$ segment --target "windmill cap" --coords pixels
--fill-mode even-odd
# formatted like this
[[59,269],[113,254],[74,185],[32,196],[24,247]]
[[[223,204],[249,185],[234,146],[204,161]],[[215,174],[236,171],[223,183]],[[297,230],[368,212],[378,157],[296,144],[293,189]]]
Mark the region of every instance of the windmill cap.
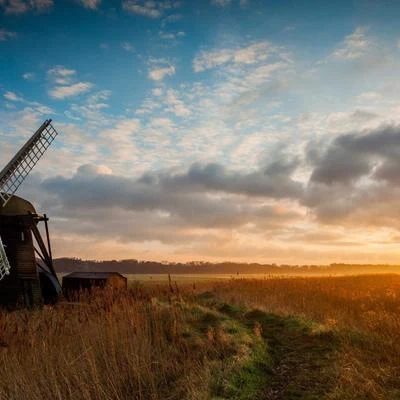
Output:
[[33,205],[28,201],[20,197],[13,195],[4,207],[0,207],[0,215],[9,216],[25,215],[30,213],[34,214],[38,214],[37,213]]

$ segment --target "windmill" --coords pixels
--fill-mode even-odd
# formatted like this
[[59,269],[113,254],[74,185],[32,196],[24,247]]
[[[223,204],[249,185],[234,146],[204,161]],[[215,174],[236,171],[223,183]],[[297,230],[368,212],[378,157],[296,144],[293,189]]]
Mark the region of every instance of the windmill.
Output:
[[[38,214],[30,202],[15,195],[21,185],[58,134],[52,125],[50,119],[45,121],[5,167],[0,173],[0,305],[14,306],[21,303],[27,306],[33,306],[56,300],[61,291],[60,285],[53,265],[47,215]],[[44,223],[46,235],[46,243],[42,237],[39,228],[39,223]]]

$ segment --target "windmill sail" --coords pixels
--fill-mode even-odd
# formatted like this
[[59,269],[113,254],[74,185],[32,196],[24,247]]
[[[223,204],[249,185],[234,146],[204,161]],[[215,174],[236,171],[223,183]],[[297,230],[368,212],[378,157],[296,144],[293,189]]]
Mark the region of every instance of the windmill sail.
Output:
[[51,119],[45,121],[32,137],[28,141],[0,173],[0,205],[5,206],[9,200],[23,182],[28,175],[58,134],[51,124]]
[[[28,175],[58,134],[51,124],[51,119],[44,122],[41,126],[12,159],[0,173],[0,207],[4,207],[10,199],[16,192]],[[4,276],[9,274],[10,267],[3,244],[0,237],[0,281]]]
[[9,273],[10,267],[5,251],[1,238],[0,236],[0,280],[4,278],[4,276],[8,275]]

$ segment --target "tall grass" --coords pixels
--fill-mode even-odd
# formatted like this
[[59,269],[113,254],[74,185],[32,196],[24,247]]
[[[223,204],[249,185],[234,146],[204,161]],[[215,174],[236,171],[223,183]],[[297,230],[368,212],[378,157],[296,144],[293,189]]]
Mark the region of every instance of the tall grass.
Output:
[[[102,291],[73,303],[63,303],[38,310],[0,311],[0,399],[122,399],[209,399],[215,395],[226,398],[239,398],[246,383],[242,380],[230,381],[231,376],[249,376],[252,354],[264,351],[259,332],[249,332],[240,323],[197,302],[197,294],[210,289],[221,302],[314,321],[317,330],[332,330],[339,340],[335,368],[339,377],[335,391],[328,396],[337,399],[400,399],[400,275],[331,278],[290,278],[255,280],[240,279],[207,283],[184,287],[171,283],[166,286],[138,286],[126,291]],[[254,389],[251,385],[246,388],[247,398],[254,398]],[[246,364],[247,375],[239,371]]]
[[257,280],[235,280],[214,284],[214,290],[219,298],[228,303],[253,307],[281,315],[292,315],[316,321],[323,325],[321,329],[332,329],[340,339],[337,367],[340,378],[337,384],[336,398],[355,398],[400,399],[400,275],[372,275],[367,276],[310,278],[288,278]]
[[241,332],[229,321],[224,321],[222,315],[198,305],[185,302],[177,287],[155,287],[144,289],[137,287],[130,290],[100,290],[88,296],[80,296],[79,302],[64,303],[34,311],[0,312],[0,399],[30,400],[61,399],[208,399],[214,391],[224,393],[229,379],[229,371],[234,370],[249,362],[252,349],[261,339],[246,332]]
[[36,311],[3,312],[0,316],[1,341],[3,346],[0,350],[0,399],[176,399],[201,397],[202,386],[207,384],[207,372],[202,363],[207,359],[207,343],[183,340],[177,331],[185,317],[186,310],[174,303],[163,305],[152,303],[150,297],[142,297],[130,292],[118,294],[105,292],[100,295],[95,295],[87,302],[50,307]]

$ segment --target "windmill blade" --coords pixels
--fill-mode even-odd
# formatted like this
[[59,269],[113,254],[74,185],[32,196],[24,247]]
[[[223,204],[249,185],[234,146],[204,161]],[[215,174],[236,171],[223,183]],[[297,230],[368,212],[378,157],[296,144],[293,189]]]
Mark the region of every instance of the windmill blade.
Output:
[[44,122],[41,126],[0,173],[0,206],[5,206],[9,200],[26,178],[58,134],[57,132],[51,124],[51,119]]
[[10,267],[5,251],[4,246],[0,236],[0,280],[2,280],[5,276],[9,274],[10,268]]

